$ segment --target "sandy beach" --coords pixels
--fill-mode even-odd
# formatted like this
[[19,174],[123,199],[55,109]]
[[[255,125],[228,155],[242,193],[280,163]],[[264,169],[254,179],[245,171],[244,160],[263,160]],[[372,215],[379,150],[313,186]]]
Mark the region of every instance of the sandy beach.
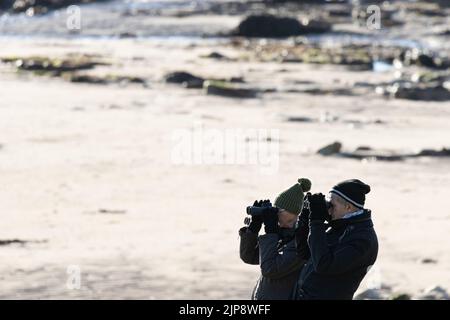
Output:
[[[389,161],[319,155],[316,150],[338,140],[348,152],[362,146],[387,154],[413,154],[425,149],[449,148],[450,101],[428,101],[389,98],[376,93],[375,85],[394,80],[400,70],[392,66],[383,71],[355,70],[342,65],[270,61],[254,58],[255,46],[290,46],[291,40],[255,40],[233,43],[230,39],[199,36],[206,30],[214,33],[235,27],[243,17],[235,15],[194,15],[183,18],[168,16],[144,20],[134,29],[128,22],[111,28],[86,19],[100,31],[86,27],[80,35],[71,35],[54,27],[64,13],[58,15],[24,18],[5,17],[0,40],[0,58],[23,57],[48,57],[53,59],[82,56],[104,63],[81,73],[96,77],[115,76],[139,77],[143,83],[121,81],[104,84],[70,82],[59,76],[40,75],[17,69],[17,63],[0,63],[0,154],[2,221],[0,235],[0,255],[1,299],[248,299],[259,274],[258,266],[245,265],[239,258],[238,229],[243,226],[245,207],[257,199],[273,198],[300,177],[312,179],[312,192],[328,192],[335,183],[348,178],[358,178],[372,185],[365,206],[371,210],[380,245],[377,263],[360,286],[359,293],[369,289],[384,300],[403,292],[417,299],[431,288],[438,286],[450,292],[450,214],[446,202],[450,189],[450,157],[421,156]],[[176,158],[180,134],[195,144],[196,138],[205,147],[221,149],[207,134],[214,131],[219,138],[243,129],[277,133],[263,142],[276,150],[274,158],[261,157],[255,165],[247,158],[241,163],[221,164],[207,161],[207,150],[200,151],[200,163]],[[259,89],[256,98],[242,99],[206,94],[204,89],[191,89],[163,81],[166,74],[177,71],[185,71],[206,79],[243,78],[249,87]],[[423,40],[430,48],[448,56],[448,36],[441,38],[411,32],[421,23],[417,20],[400,27],[378,31],[376,39],[400,38],[410,33],[409,41]],[[70,287],[71,270],[80,270],[80,287]],[[211,52],[219,52],[229,59],[206,58]],[[138,36],[116,37],[118,33],[135,30]],[[247,137],[240,143],[247,152],[252,139]],[[95,4],[84,7],[95,16]],[[353,90],[347,94],[336,94],[337,89]],[[315,94],[309,88],[330,90]],[[405,72],[413,73],[423,69],[412,67]],[[151,35],[152,26],[161,33]],[[340,28],[355,28],[345,24]]]

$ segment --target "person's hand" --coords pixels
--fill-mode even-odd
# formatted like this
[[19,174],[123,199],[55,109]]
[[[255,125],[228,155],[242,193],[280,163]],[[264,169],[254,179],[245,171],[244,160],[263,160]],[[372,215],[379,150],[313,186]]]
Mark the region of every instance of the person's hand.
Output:
[[[251,218],[245,218],[250,220],[248,227],[248,229],[254,233],[258,234],[262,226],[263,221],[261,215],[257,215],[259,216],[251,216]],[[256,199],[253,205],[253,206],[258,207],[262,207],[264,203],[265,204],[270,203],[270,201],[268,200],[264,200],[257,201]]]
[[278,215],[279,209],[275,207],[269,206],[271,207],[266,207],[266,208],[263,212],[262,217],[266,234],[271,233],[277,233],[278,231]]
[[328,209],[326,204],[325,197],[322,193],[317,193],[308,197],[310,209],[309,221],[313,221],[323,222],[327,219],[328,215]]

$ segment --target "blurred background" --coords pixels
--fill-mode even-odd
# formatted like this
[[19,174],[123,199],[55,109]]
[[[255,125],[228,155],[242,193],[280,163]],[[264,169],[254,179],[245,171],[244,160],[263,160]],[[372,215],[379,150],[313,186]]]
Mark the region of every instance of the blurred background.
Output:
[[342,1],[132,0],[0,0],[0,171],[1,175],[0,272],[3,299],[249,299],[259,274],[258,266],[245,265],[239,258],[238,232],[246,215],[244,209],[256,199],[272,199],[303,176],[312,180],[312,191],[327,193],[336,182],[355,177],[372,186],[365,203],[372,213],[380,244],[378,260],[357,291],[356,299],[450,299],[450,213],[446,204],[450,189],[450,1]]

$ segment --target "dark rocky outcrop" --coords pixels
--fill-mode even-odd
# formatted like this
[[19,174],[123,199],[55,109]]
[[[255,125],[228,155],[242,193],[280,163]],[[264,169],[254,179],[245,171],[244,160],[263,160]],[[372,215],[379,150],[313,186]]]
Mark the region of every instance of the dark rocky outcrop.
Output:
[[288,17],[280,17],[268,14],[261,15],[251,15],[245,18],[231,34],[231,35],[236,36],[266,38],[281,38],[309,34],[314,34],[323,33],[331,31],[331,25],[328,23],[323,21],[309,20],[304,20],[300,21],[294,18]]
[[334,155],[340,153],[342,147],[342,143],[336,141],[336,142],[333,143],[325,146],[321,148],[316,152],[321,155],[326,156]]
[[187,88],[202,88],[204,83],[205,79],[202,78],[194,75],[190,73],[182,71],[175,71],[177,72],[172,72],[166,75],[164,79],[166,83],[169,83],[180,84],[186,87]]

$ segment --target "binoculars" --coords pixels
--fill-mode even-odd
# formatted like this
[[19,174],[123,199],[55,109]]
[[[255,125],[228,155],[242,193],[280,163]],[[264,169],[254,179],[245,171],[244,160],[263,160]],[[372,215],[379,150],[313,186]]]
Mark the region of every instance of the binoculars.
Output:
[[269,209],[272,210],[276,210],[278,211],[279,209],[275,207],[264,207],[248,206],[246,210],[247,214],[253,216],[259,216],[263,214],[263,213]]

